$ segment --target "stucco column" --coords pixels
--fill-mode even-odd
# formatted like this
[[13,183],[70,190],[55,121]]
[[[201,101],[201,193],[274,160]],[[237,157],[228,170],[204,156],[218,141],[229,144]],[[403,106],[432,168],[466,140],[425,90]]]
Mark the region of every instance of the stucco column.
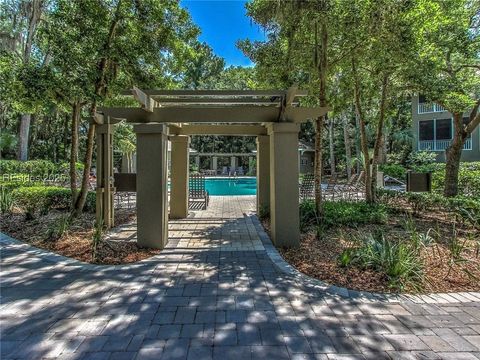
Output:
[[218,160],[217,156],[213,156],[212,159],[212,170],[218,171],[217,170],[218,166],[217,167],[218,161],[216,160]]
[[234,173],[236,170],[236,158],[235,156],[231,156],[230,161],[231,159],[230,164],[231,168],[233,171]]
[[170,198],[170,218],[174,219],[185,218],[188,216],[188,190],[189,168],[189,136],[178,135],[180,136],[171,136],[170,139],[172,147],[171,156],[171,175]]
[[113,184],[113,125],[108,124],[96,125],[97,145],[96,170],[96,178],[97,182],[96,193],[96,219],[98,223],[102,223],[107,228],[114,226],[114,202],[113,195],[114,191]]
[[275,245],[282,247],[298,247],[300,235],[299,228],[299,204],[298,141],[299,124],[291,123],[275,123],[269,125],[270,145],[270,205],[271,227],[272,239]]
[[200,167],[200,156],[196,155],[198,156],[195,156],[195,165],[196,165],[198,170],[201,170],[199,169]]
[[257,171],[257,215],[264,211],[269,211],[270,205],[270,143],[269,136],[257,136],[257,156],[256,161]]
[[168,206],[167,179],[168,127],[162,124],[143,124],[134,126],[137,138],[137,233],[137,239],[139,246],[152,248],[163,249],[168,241]]

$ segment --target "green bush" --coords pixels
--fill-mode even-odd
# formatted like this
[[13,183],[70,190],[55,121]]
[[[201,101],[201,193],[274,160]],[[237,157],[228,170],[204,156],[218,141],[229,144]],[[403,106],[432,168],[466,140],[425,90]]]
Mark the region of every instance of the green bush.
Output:
[[382,234],[375,236],[368,234],[360,240],[360,245],[353,253],[351,263],[355,263],[364,268],[369,268],[385,274],[391,287],[401,289],[408,284],[416,288],[421,285],[423,278],[423,261],[420,255],[420,248],[416,246],[414,242],[410,241],[395,241],[388,239]]
[[[353,226],[372,223],[384,223],[387,218],[388,208],[383,204],[369,204],[365,202],[331,201],[325,201],[323,204],[324,213],[320,225],[328,227],[338,225],[344,225]],[[316,211],[315,202],[311,200],[307,200],[300,204],[300,227],[302,231],[309,226],[317,224],[319,220]]]
[[384,164],[379,167],[379,170],[383,172],[386,175],[390,176],[399,180],[405,180],[406,178],[406,168],[401,165],[397,164]]
[[[33,218],[38,211],[43,214],[47,213],[50,209],[58,209],[62,210],[69,209],[71,205],[71,193],[70,189],[50,186],[33,186],[31,187],[21,187],[13,190],[12,194],[15,204],[25,211],[27,218]],[[95,210],[95,192],[88,192],[85,210],[91,212]]]
[[4,214],[7,213],[11,212],[13,205],[13,197],[10,189],[8,189],[2,186],[0,186],[0,213]]
[[324,203],[324,212],[323,223],[328,226],[341,225],[355,226],[358,225],[374,223],[385,223],[387,219],[388,209],[384,204],[369,204],[362,201],[358,202],[338,201],[328,201]]
[[480,223],[480,198],[474,198],[467,196],[460,195],[455,197],[444,197],[443,195],[436,193],[421,193],[401,192],[384,189],[378,189],[377,193],[381,202],[388,206],[394,206],[401,200],[407,203],[411,208],[414,214],[418,214],[423,211],[428,211],[432,210],[437,211],[446,211],[451,213],[463,221],[469,222],[473,224]]
[[[469,195],[475,198],[480,198],[480,162],[463,162],[460,164],[459,175],[459,193],[466,195]],[[435,192],[443,193],[445,182],[445,164],[441,164],[436,164],[436,169],[433,173],[432,178],[432,190]]]
[[[43,178],[53,174],[69,175],[70,164],[67,162],[56,163],[46,160],[31,160],[27,161],[7,160],[0,160],[0,174],[27,174],[33,177],[39,177]],[[77,172],[82,172],[84,167],[82,163],[76,163]]]

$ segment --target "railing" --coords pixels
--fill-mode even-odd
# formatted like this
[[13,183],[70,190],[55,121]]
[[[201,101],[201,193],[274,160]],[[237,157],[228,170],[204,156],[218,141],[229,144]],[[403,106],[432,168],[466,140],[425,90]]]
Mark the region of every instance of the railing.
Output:
[[418,114],[431,113],[442,112],[446,111],[446,109],[440,105],[435,103],[419,103],[418,106]]
[[[451,140],[429,140],[427,141],[419,141],[418,146],[418,150],[423,151],[443,151],[447,149],[451,142]],[[463,150],[472,150],[472,142],[471,138],[468,138],[465,142],[463,148]]]

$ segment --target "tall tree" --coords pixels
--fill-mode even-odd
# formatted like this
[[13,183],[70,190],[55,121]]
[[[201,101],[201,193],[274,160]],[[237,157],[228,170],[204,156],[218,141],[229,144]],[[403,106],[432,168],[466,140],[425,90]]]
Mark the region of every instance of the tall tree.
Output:
[[[2,47],[4,51],[10,51],[18,57],[23,67],[29,67],[34,49],[34,45],[38,27],[41,19],[45,4],[45,0],[32,0],[28,1],[13,0],[6,1],[0,5],[0,9],[3,14],[1,18],[1,24],[5,31],[2,35]],[[28,149],[30,129],[32,113],[27,111],[20,114],[19,131],[19,136],[17,158],[25,162],[28,158]]]
[[[177,1],[169,0],[160,2],[152,0],[137,1],[133,0],[93,0],[79,1],[57,0],[42,31],[42,43],[51,55],[51,66],[56,76],[56,96],[61,103],[70,105],[72,109],[72,119],[71,126],[73,145],[78,132],[77,121],[80,117],[83,106],[87,106],[88,120],[86,146],[81,187],[73,203],[73,214],[79,214],[82,210],[86,199],[94,145],[95,125],[95,113],[99,104],[110,100],[121,89],[134,85],[161,86],[167,83],[169,61],[198,35],[198,30],[192,23],[187,12],[180,8]],[[73,171],[74,167],[75,149],[72,144],[71,168],[72,192],[76,191],[76,181]]]
[[444,196],[455,196],[458,192],[458,176],[462,150],[466,140],[480,123],[480,5],[480,1],[462,0],[423,0],[416,2],[416,6],[412,9],[411,16],[414,20],[414,31],[416,35],[416,51],[410,59],[407,81],[412,88],[425,95],[428,99],[441,105],[453,114],[453,139],[450,145],[446,150],[446,166]]

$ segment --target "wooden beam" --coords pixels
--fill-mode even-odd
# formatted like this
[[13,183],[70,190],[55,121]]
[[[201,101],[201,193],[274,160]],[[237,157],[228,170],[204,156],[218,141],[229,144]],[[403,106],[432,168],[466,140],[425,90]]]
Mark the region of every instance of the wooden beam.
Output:
[[[154,108],[152,113],[145,111],[140,108],[99,108],[99,112],[114,118],[123,119],[130,123],[147,123],[151,122],[158,123],[234,123],[242,124],[253,123],[257,124],[278,122],[280,109],[273,107],[244,105],[246,106],[231,106],[227,107],[211,106],[198,106],[160,107]],[[290,107],[285,110],[286,121],[298,123],[324,115],[330,109],[317,107],[313,108],[295,107]]]
[[[157,102],[161,104],[168,104],[166,105],[179,104],[218,104],[227,106],[230,105],[247,104],[256,105],[266,105],[279,106],[282,99],[278,97],[270,98],[254,98],[238,97],[234,98],[202,97],[198,97],[196,98],[157,98]],[[298,104],[298,102],[294,102],[296,103],[291,104]]]
[[[222,96],[224,97],[241,96],[247,97],[258,96],[270,97],[275,96],[284,96],[287,92],[284,90],[159,90],[154,89],[150,90],[143,90],[144,93],[150,96],[189,96],[193,97],[200,96]],[[298,90],[295,96],[307,96],[308,92],[305,90]],[[126,90],[121,92],[122,95],[131,95],[131,90]]]
[[131,91],[134,97],[141,105],[144,110],[148,112],[152,113],[155,106],[155,100],[154,100],[148,95],[144,92],[138,88],[134,86],[132,90]]
[[244,136],[252,136],[267,135],[267,131],[265,127],[260,125],[237,125],[233,124],[223,125],[214,125],[200,124],[198,125],[184,125],[182,128],[170,127],[169,132],[172,135],[221,135]]

